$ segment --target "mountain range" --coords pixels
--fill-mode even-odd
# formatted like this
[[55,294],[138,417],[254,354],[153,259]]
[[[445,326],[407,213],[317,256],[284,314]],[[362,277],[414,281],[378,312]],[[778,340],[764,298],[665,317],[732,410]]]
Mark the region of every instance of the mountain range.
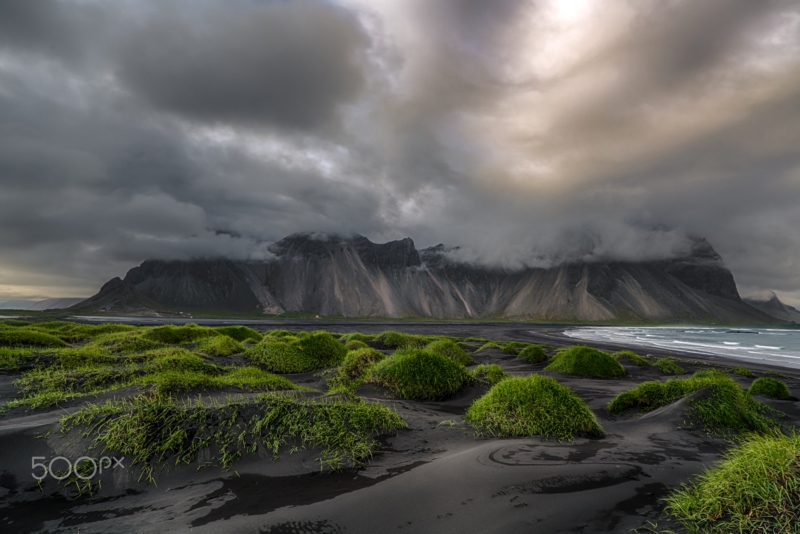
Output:
[[457,260],[443,244],[418,251],[410,238],[378,244],[364,237],[301,233],[286,237],[271,246],[272,258],[261,261],[240,261],[223,258],[210,258],[179,261],[148,260],[130,270],[123,279],[110,280],[98,294],[71,308],[77,311],[136,313],[153,310],[261,312],[274,315],[299,312],[328,316],[397,318],[401,317],[517,319],[548,321],[630,321],[752,323],[776,322],[774,316],[741,300],[733,276],[706,239],[695,239],[691,248],[684,256],[667,260],[643,261],[570,262],[550,267],[505,268],[472,264]]

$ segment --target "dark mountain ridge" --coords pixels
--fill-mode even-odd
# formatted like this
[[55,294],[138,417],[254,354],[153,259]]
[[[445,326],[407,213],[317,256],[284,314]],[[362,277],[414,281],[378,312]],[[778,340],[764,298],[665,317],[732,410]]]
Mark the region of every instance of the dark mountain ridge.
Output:
[[376,245],[363,236],[347,237],[308,233],[291,235],[275,243],[270,249],[274,257],[263,261],[236,261],[224,258],[177,261],[148,260],[128,272],[123,281],[146,298],[164,307],[178,309],[252,311],[262,310],[266,313],[304,312],[353,317],[509,318],[544,320],[612,321],[620,320],[748,322],[774,322],[773,318],[741,301],[733,276],[707,241],[698,238],[684,258],[638,262],[611,261],[561,264],[553,267],[511,269],[481,266],[453,260],[443,244],[417,251],[411,238]]

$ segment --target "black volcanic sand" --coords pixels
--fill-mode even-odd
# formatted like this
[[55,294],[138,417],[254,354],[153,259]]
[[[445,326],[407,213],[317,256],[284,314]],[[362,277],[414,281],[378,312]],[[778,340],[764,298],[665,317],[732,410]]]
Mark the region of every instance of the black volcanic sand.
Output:
[[[73,411],[80,402],[38,412],[12,411],[0,416],[0,532],[72,532],[91,533],[136,532],[256,533],[499,532],[505,533],[622,532],[653,523],[680,532],[680,527],[663,516],[661,498],[720,457],[731,444],[698,431],[683,429],[686,401],[682,400],[641,417],[612,415],[604,408],[615,395],[643,381],[667,378],[656,368],[623,364],[631,376],[616,380],[577,379],[542,370],[547,363],[529,364],[494,348],[472,356],[480,363],[496,363],[515,376],[536,372],[550,375],[574,390],[594,411],[607,433],[603,439],[577,439],[573,444],[535,438],[513,439],[477,438],[463,422],[465,409],[487,389],[471,386],[445,402],[417,402],[389,398],[382,389],[366,384],[357,391],[363,398],[378,400],[397,410],[411,429],[381,440],[384,448],[363,471],[320,472],[314,450],[282,455],[276,462],[270,457],[246,456],[225,473],[214,467],[197,470],[201,462],[157,472],[158,487],[136,482],[132,469],[104,473],[101,492],[95,497],[69,500],[54,483],[48,482],[40,492],[31,476],[31,456],[80,456],[85,443],[65,443],[57,431],[57,420],[67,411]],[[554,346],[573,345],[575,341],[558,335],[564,328],[504,324],[336,323],[284,321],[259,327],[375,333],[389,328],[420,334],[441,334],[539,342]],[[680,362],[689,374],[710,364],[750,367],[761,377],[764,368],[735,362],[692,357],[696,363]],[[800,402],[763,400],[788,414],[785,422],[800,425]],[[800,371],[782,369],[792,394],[800,395]],[[314,387],[321,384],[315,373],[285,375],[296,383]],[[0,375],[0,401],[16,395],[8,375]],[[753,379],[732,375],[745,388]]]

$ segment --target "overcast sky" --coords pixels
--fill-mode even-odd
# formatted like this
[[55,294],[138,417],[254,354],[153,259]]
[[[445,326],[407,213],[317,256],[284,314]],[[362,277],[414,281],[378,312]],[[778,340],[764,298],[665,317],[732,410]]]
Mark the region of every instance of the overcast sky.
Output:
[[789,303],[800,304],[800,4],[795,0],[535,0],[1,0],[0,5],[0,299],[91,295],[111,276],[120,276],[146,258],[186,258],[206,254],[246,258],[265,257],[267,243],[297,231],[356,232],[378,242],[410,236],[420,248],[438,243],[465,246],[463,257],[489,263],[529,264],[539,258],[583,254],[595,259],[655,259],[680,253],[688,236],[705,236],[729,265],[743,294],[772,288]]

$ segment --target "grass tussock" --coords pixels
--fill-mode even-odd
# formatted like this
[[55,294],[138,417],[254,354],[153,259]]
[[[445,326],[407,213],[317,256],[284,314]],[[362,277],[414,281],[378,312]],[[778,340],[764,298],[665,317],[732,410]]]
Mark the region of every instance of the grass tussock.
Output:
[[403,349],[422,348],[426,346],[430,340],[423,336],[402,333],[395,331],[384,331],[375,338],[376,342],[386,349]]
[[35,351],[30,348],[24,348],[0,347],[0,371],[16,371],[35,362],[37,358]]
[[493,386],[503,380],[511,378],[511,375],[506,372],[498,364],[481,364],[471,371],[472,376],[477,382],[486,384],[490,386]]
[[341,363],[347,352],[344,346],[324,330],[299,338],[284,337],[288,341],[269,341],[265,340],[245,351],[244,355],[253,363],[271,372],[282,373],[299,373],[313,371],[337,365]]
[[340,336],[339,341],[346,344],[351,341],[358,341],[363,342],[370,341],[375,339],[376,335],[369,334],[355,333],[350,333],[348,334],[344,334]]
[[548,360],[549,358],[543,347],[541,345],[529,344],[518,353],[517,358],[522,359],[532,364],[544,362]]
[[737,367],[729,370],[730,373],[749,378],[755,378],[755,373],[748,369],[743,367]]
[[631,351],[620,351],[613,354],[612,353],[612,357],[618,361],[623,360],[627,360],[632,364],[638,366],[646,366],[651,364],[648,359]]
[[425,346],[425,350],[431,352],[435,353],[450,359],[460,364],[465,366],[474,364],[475,362],[466,352],[453,341],[447,338],[443,338],[432,342]]
[[471,381],[471,376],[463,365],[443,356],[428,351],[417,349],[407,349],[399,351],[393,356],[378,363],[371,374],[371,380],[406,399],[419,400],[443,400],[453,396]]
[[505,353],[516,356],[524,349],[529,345],[528,343],[515,341],[510,341],[502,344],[502,349]]
[[164,343],[145,338],[140,331],[134,331],[104,334],[93,339],[87,346],[111,353],[133,353],[146,351],[165,347]]
[[367,347],[348,352],[344,360],[337,368],[333,377],[329,379],[327,384],[330,391],[345,389],[351,389],[359,385],[365,381],[369,373],[375,364],[387,358],[384,354],[372,348]]
[[650,411],[669,404],[682,397],[704,388],[708,388],[707,394],[690,402],[688,413],[690,422],[712,432],[723,434],[751,432],[767,433],[778,424],[768,416],[772,411],[765,405],[754,399],[732,379],[720,371],[711,370],[696,373],[691,377],[684,379],[671,379],[664,382],[645,382],[630,390],[622,393],[609,402],[608,409],[613,413],[620,414],[632,408],[637,408],[643,411]]
[[748,435],[739,446],[728,451],[721,462],[695,477],[689,485],[685,485],[666,499],[666,512],[675,518],[691,533],[725,534],[734,532],[741,533],[797,533],[800,522],[800,435],[794,432],[790,437],[776,432],[765,435]]
[[499,437],[517,437],[534,436],[551,437],[561,440],[572,440],[577,435],[602,436],[604,432],[593,413],[578,396],[568,388],[549,377],[538,375],[532,375],[524,378],[512,378],[500,381],[486,395],[475,401],[466,413],[465,421],[472,425],[477,431]]
[[143,339],[166,344],[177,344],[194,343],[209,337],[222,335],[215,329],[199,326],[191,323],[182,326],[168,325],[158,326],[145,330],[142,334]]
[[791,398],[790,391],[785,383],[776,379],[767,377],[763,377],[755,380],[747,391],[752,395],[760,395],[768,398],[780,400],[787,400]]
[[68,347],[67,343],[58,337],[49,333],[43,332],[27,327],[0,328],[0,346],[13,347]]
[[238,342],[242,343],[249,340],[257,342],[261,341],[263,337],[262,334],[248,327],[242,326],[225,326],[221,327],[215,327],[213,330]]
[[358,340],[351,340],[344,344],[345,348],[348,352],[350,351],[362,349],[369,348],[367,344],[362,341]]
[[95,444],[102,451],[114,451],[131,458],[133,465],[141,466],[141,477],[155,483],[154,475],[157,465],[166,463],[187,464],[195,460],[202,450],[210,463],[228,468],[244,454],[265,450],[277,457],[289,446],[318,449],[321,465],[336,469],[352,465],[364,465],[379,448],[374,436],[392,434],[407,427],[397,413],[380,405],[363,402],[326,401],[322,402],[305,401],[278,394],[264,394],[254,401],[234,400],[209,404],[201,401],[179,403],[171,398],[157,395],[143,395],[127,400],[88,405],[79,411],[62,419],[62,432],[67,433],[80,429],[89,429],[96,435]]
[[497,342],[493,341],[487,341],[482,345],[475,351],[475,355],[486,350],[493,349],[498,349],[502,350],[500,345]]
[[659,368],[663,374],[670,375],[676,375],[685,374],[685,370],[671,359],[669,358],[660,358],[655,361],[653,365]]
[[212,337],[201,340],[194,349],[198,352],[212,356],[229,356],[243,352],[244,349],[240,343],[234,339],[226,335]]
[[585,346],[574,346],[560,352],[549,366],[544,369],[557,371],[563,374],[591,378],[607,379],[624,377],[626,373],[622,365],[607,353]]

